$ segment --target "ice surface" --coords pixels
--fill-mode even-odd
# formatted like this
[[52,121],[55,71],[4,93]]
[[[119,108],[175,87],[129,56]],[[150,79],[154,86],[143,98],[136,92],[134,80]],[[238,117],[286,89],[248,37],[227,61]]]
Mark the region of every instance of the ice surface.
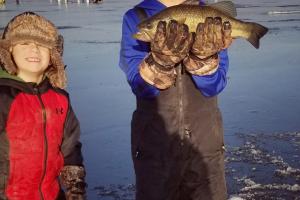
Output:
[[[258,22],[269,28],[269,32],[260,42],[260,49],[255,49],[246,41],[237,39],[229,49],[230,61],[230,68],[228,74],[228,84],[225,90],[220,95],[219,102],[223,115],[225,134],[225,141],[228,147],[226,169],[229,193],[236,196],[231,199],[261,199],[268,194],[278,199],[296,199],[299,194],[299,178],[300,96],[300,42],[300,16],[299,12],[300,8],[299,0],[276,1],[272,0],[234,0],[237,6],[238,18],[244,21]],[[66,4],[64,0],[59,1],[21,0],[18,6],[13,0],[9,0],[6,5],[0,8],[0,33],[4,28],[7,22],[15,15],[23,11],[31,10],[45,16],[55,23],[65,38],[65,48],[64,59],[67,66],[69,82],[68,90],[71,96],[73,106],[81,122],[83,149],[87,171],[89,199],[133,199],[134,185],[134,175],[130,155],[130,125],[131,115],[135,106],[135,99],[126,81],[125,75],[118,67],[118,56],[120,43],[122,15],[127,10],[140,1],[134,0],[103,0],[103,3],[95,4],[74,0]],[[241,179],[243,178],[263,187],[256,190]],[[282,14],[269,14],[276,11]],[[104,195],[105,191],[112,196]],[[249,190],[241,190],[247,186]]]

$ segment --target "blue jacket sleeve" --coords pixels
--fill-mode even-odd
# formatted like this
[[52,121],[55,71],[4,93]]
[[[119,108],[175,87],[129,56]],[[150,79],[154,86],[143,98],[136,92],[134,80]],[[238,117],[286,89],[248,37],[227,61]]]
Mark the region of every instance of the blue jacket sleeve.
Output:
[[122,34],[120,54],[119,66],[125,73],[127,77],[127,80],[133,92],[137,97],[148,98],[154,97],[159,94],[159,90],[153,86],[145,82],[141,77],[139,71],[139,66],[143,59],[145,58],[149,51],[149,44],[135,40],[132,35],[138,31],[136,27],[139,21],[136,15],[133,10],[129,10],[124,16],[123,20],[122,29]]
[[220,93],[225,87],[227,83],[227,79],[226,76],[229,66],[229,61],[227,51],[227,49],[226,49],[219,52],[219,59],[220,57],[219,67],[217,71],[213,74],[204,76],[200,76],[194,75],[192,77],[196,86],[201,92],[203,95],[209,97],[214,96]]

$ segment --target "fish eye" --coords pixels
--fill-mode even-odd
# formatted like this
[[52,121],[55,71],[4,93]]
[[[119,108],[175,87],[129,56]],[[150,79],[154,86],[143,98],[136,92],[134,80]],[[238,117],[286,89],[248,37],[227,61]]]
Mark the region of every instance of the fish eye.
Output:
[[152,24],[151,23],[147,23],[146,26],[147,29],[151,29],[152,28]]

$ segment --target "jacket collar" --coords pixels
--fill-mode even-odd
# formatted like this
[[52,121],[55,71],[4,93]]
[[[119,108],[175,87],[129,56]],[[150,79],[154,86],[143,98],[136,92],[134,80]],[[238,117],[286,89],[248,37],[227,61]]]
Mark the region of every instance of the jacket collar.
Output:
[[4,70],[0,68],[0,80],[2,78],[11,79],[22,82],[24,82],[22,79],[16,76],[12,75],[8,73]]
[[37,91],[42,94],[52,87],[48,79],[46,78],[40,83],[39,84],[27,82],[25,82],[21,79],[16,76],[12,75],[11,75],[2,69],[0,69],[0,86],[8,86],[22,91],[23,92],[33,94],[37,94]]

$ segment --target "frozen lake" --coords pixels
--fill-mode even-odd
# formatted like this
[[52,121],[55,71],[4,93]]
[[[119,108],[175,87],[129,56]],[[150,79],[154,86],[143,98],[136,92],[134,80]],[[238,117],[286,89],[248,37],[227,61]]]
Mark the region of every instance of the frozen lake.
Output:
[[[228,186],[230,194],[236,194],[243,193],[241,187],[255,185],[252,181],[266,185],[275,183],[295,185],[300,182],[299,162],[300,126],[300,41],[300,4],[299,0],[278,1],[274,0],[234,0],[237,6],[238,18],[244,21],[252,21],[262,24],[270,29],[267,35],[261,40],[260,49],[256,49],[250,44],[244,40],[237,39],[229,49],[230,67],[228,75],[228,85],[221,94],[219,100],[223,115],[225,131],[225,141],[229,148],[227,163]],[[74,109],[81,123],[83,150],[87,172],[87,176],[89,199],[131,199],[130,195],[119,198],[118,191],[131,191],[134,183],[134,176],[130,155],[130,127],[131,115],[135,106],[135,99],[126,81],[125,76],[118,66],[122,17],[124,12],[140,1],[134,0],[105,0],[100,4],[95,4],[74,0],[66,4],[64,0],[59,2],[54,0],[23,0],[18,5],[12,0],[7,0],[7,4],[0,8],[0,33],[11,18],[21,12],[31,10],[46,17],[55,23],[65,38],[65,48],[64,59],[67,66],[69,82],[68,88]],[[276,179],[277,170],[289,169],[295,172],[287,178]],[[285,199],[296,199],[299,194],[300,190],[290,191]],[[291,14],[276,14],[277,11],[284,12]],[[283,162],[275,162],[276,159]]]

